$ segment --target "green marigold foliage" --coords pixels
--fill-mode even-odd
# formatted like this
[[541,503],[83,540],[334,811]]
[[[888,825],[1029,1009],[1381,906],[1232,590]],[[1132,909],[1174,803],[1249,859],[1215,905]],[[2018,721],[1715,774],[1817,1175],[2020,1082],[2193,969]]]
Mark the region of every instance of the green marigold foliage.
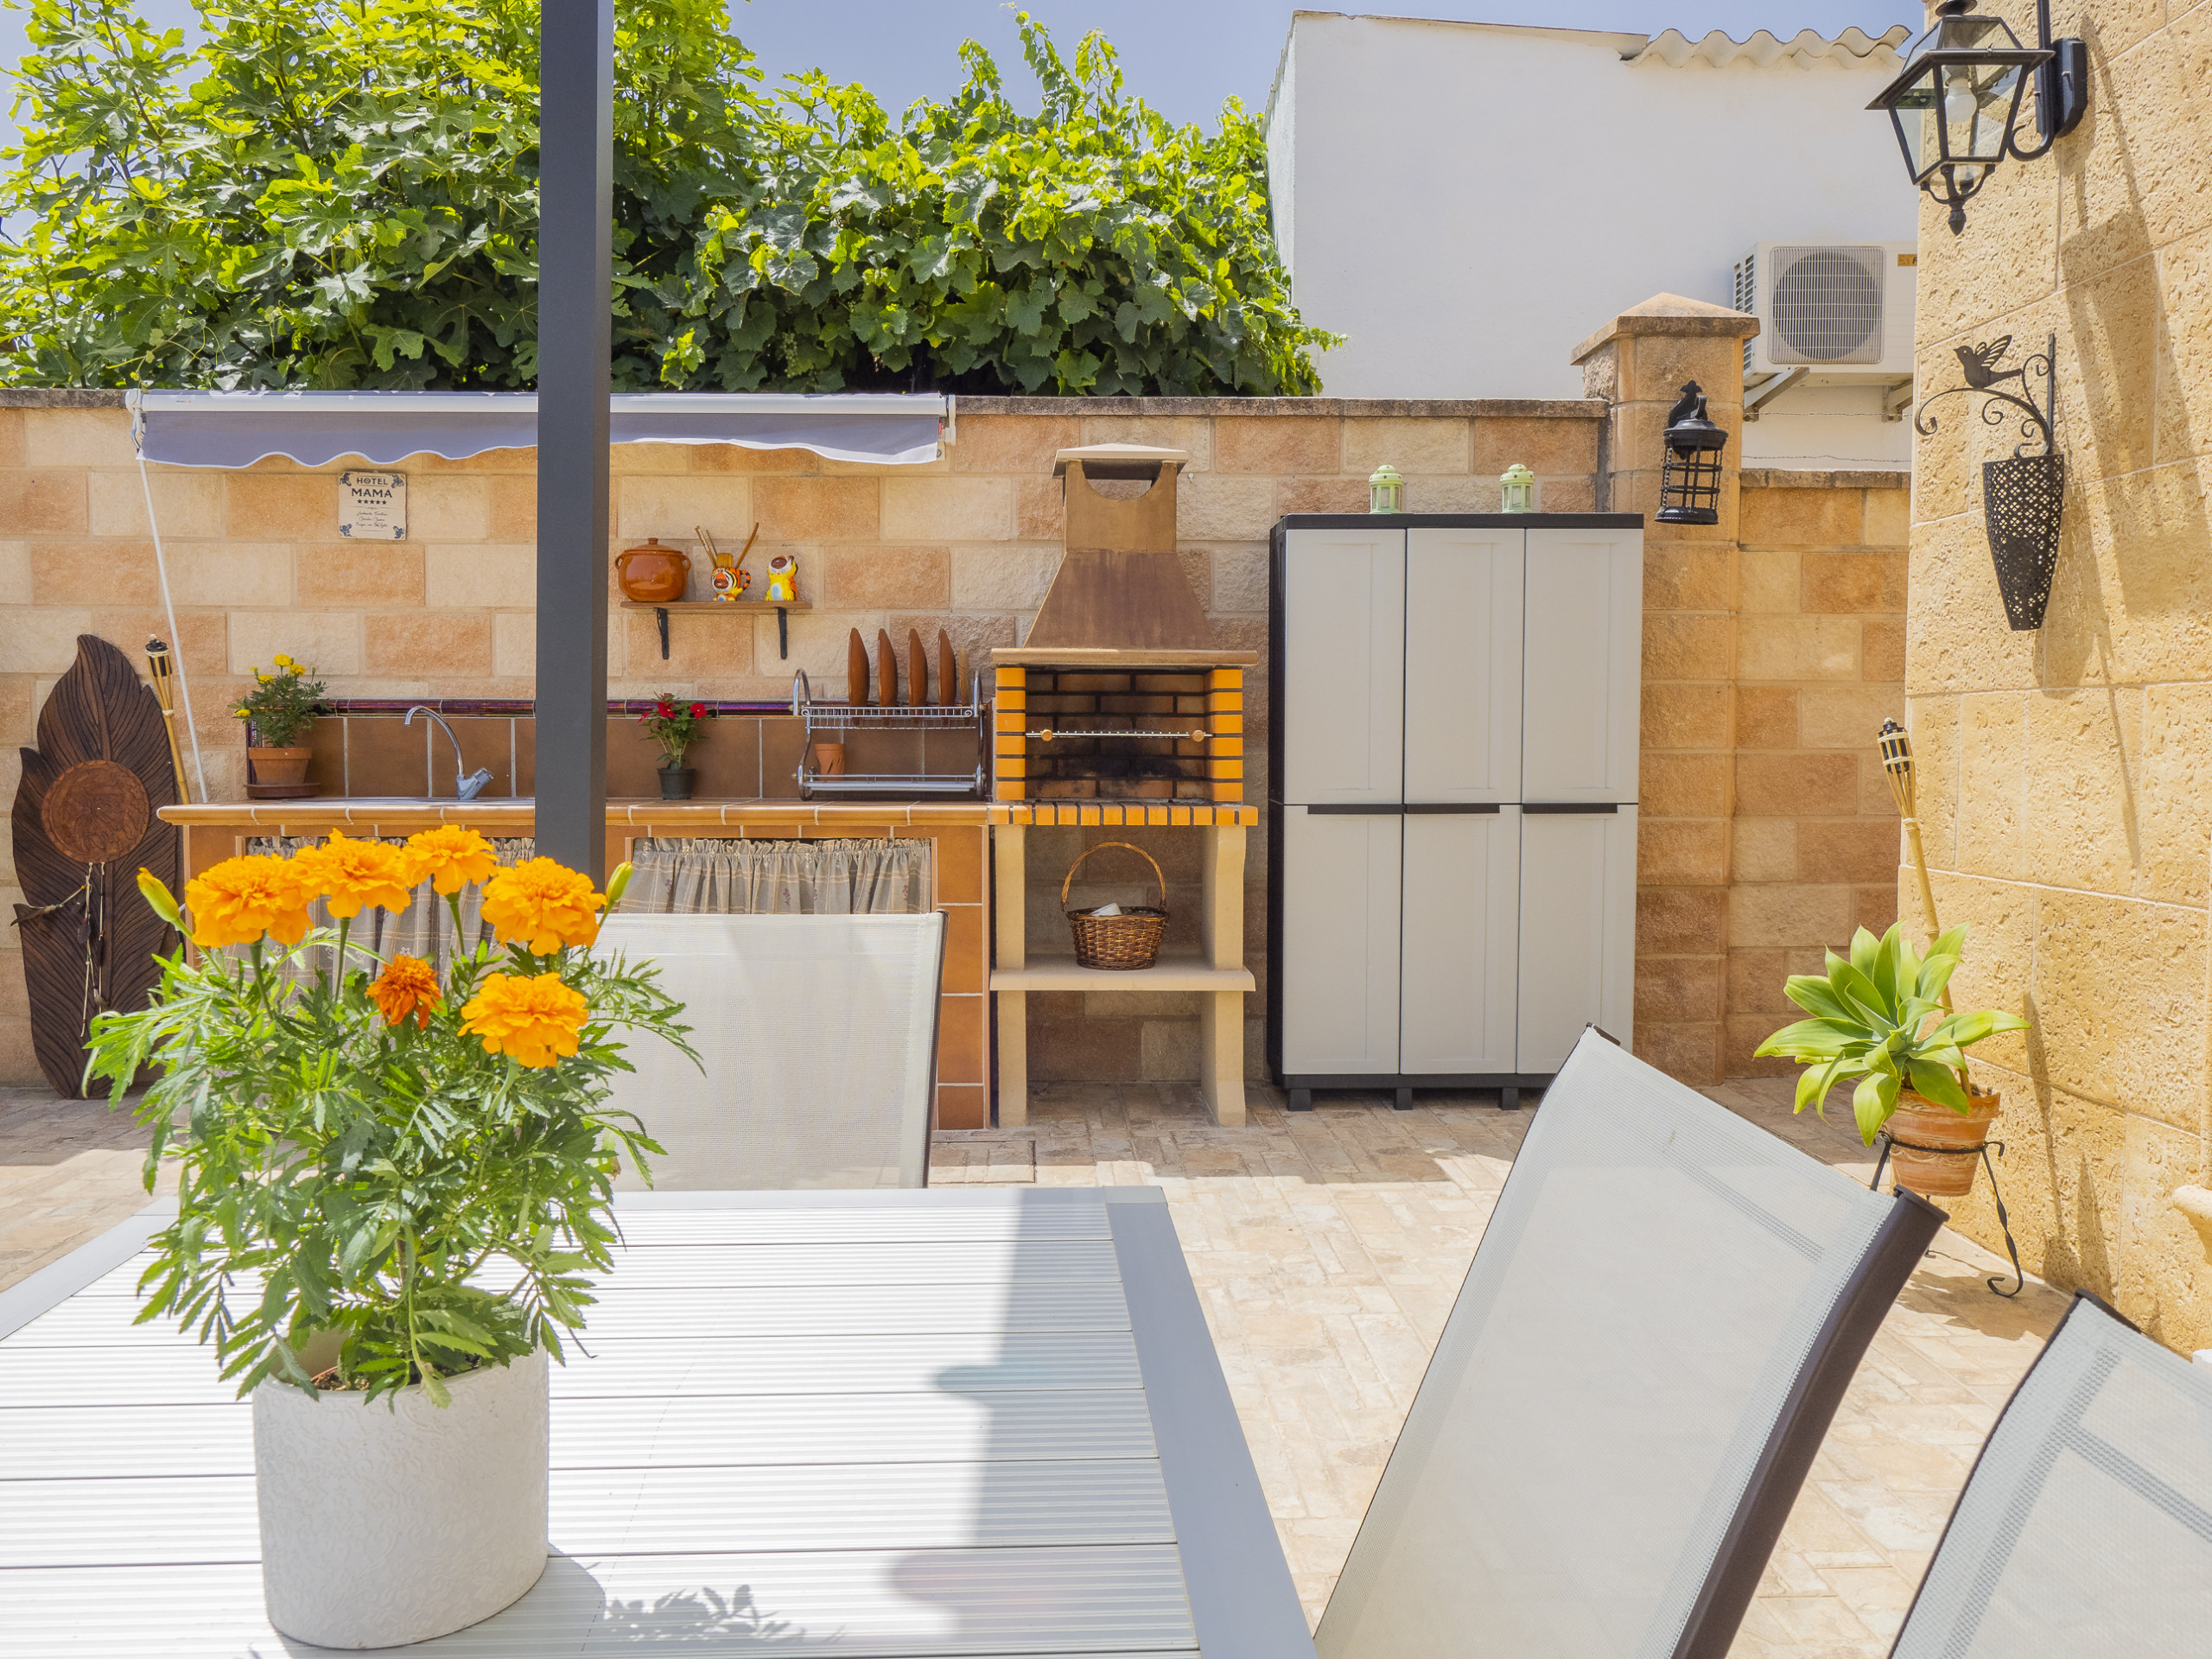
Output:
[[[1042,29],[1020,15],[1025,54],[1045,91],[1038,113],[1018,114],[981,46],[963,47],[969,80],[948,104],[918,103],[894,120],[865,91],[810,74],[768,90],[719,0],[621,0],[618,4],[613,382],[618,389],[902,389],[1111,394],[1303,394],[1319,386],[1307,352],[1334,341],[1292,310],[1268,225],[1262,122],[1230,100],[1216,133],[1172,125],[1126,92],[1109,44],[1094,32],[1066,63]],[[521,0],[196,0],[209,38],[196,50],[139,21],[130,0],[29,0],[31,53],[17,73],[20,141],[0,196],[13,236],[0,244],[0,330],[14,340],[0,379],[10,385],[521,388],[534,381],[537,6]]]

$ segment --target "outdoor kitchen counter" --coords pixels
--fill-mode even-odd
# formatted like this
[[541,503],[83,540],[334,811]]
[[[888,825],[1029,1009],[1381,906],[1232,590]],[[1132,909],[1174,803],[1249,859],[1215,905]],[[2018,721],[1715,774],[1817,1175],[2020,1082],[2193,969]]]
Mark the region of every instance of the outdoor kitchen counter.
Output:
[[[608,871],[629,857],[633,841],[658,836],[780,838],[880,836],[931,840],[932,903],[947,915],[938,1047],[937,1124],[944,1128],[988,1128],[991,1122],[989,1063],[990,887],[988,880],[989,824],[1007,822],[1007,807],[982,801],[817,802],[786,799],[609,800],[607,804]],[[354,836],[401,836],[442,823],[463,823],[490,836],[531,835],[535,804],[525,800],[458,801],[327,797],[291,800],[198,804],[162,808],[160,816],[181,828],[181,863],[188,880],[219,861],[245,853],[249,838],[267,836],[316,836],[336,830]]]

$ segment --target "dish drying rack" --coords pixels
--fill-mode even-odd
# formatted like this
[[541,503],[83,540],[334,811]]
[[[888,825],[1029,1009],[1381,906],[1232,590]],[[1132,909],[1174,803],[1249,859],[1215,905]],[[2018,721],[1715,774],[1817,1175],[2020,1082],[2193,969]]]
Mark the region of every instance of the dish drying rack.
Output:
[[[970,700],[962,704],[879,705],[815,702],[805,670],[795,671],[791,712],[803,719],[804,741],[797,773],[800,796],[906,794],[982,795],[985,791],[986,709],[980,694],[980,676],[971,676]],[[953,733],[966,727],[976,737],[976,760],[972,770],[962,772],[855,772],[825,775],[815,770],[815,746],[818,737],[835,742],[853,733]]]

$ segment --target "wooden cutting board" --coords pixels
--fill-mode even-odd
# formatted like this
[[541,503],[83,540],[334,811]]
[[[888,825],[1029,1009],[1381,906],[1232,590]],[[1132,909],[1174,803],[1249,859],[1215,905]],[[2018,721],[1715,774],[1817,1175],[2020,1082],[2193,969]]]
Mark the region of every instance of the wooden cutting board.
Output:
[[861,632],[855,628],[850,631],[849,643],[849,702],[855,706],[865,706],[869,701],[869,664],[866,648]]
[[940,704],[950,705],[959,702],[957,658],[947,633],[940,628],[938,637],[938,701]]
[[930,701],[927,693],[928,676],[927,661],[918,631],[910,629],[907,651],[908,674],[907,672],[909,702],[918,707]]
[[898,678],[896,654],[887,631],[879,629],[877,677],[880,703],[887,708],[898,703]]

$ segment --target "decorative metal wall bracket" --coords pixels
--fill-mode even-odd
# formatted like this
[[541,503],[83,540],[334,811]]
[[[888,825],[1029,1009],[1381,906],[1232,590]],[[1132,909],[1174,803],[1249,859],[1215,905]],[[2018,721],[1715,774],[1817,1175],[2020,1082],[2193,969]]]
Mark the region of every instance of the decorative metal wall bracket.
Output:
[[[1923,437],[1935,435],[1939,423],[1927,412],[1935,402],[1953,394],[1980,394],[1982,421],[1996,427],[2017,419],[2022,436],[2011,458],[1984,462],[1985,529],[2009,625],[2014,632],[2040,629],[2047,610],[2059,546],[2065,471],[2065,458],[2055,449],[2055,333],[2048,336],[2044,353],[2029,354],[2017,368],[2000,372],[1995,368],[2012,343],[2010,336],[1956,350],[1967,384],[1936,393],[1923,403],[1915,416],[1915,429]],[[1999,389],[2006,382],[2018,382],[2018,393]],[[2042,382],[2043,402],[2036,403],[2036,378]]]

